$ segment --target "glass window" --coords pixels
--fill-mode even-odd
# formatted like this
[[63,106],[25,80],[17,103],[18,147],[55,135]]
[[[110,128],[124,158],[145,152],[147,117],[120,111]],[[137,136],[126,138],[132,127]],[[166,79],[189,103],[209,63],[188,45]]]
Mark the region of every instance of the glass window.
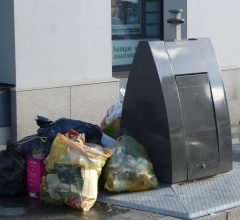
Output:
[[111,4],[112,34],[112,55],[113,67],[131,65],[138,44],[139,40],[144,39],[162,39],[162,0],[111,0],[112,6]]
[[121,38],[127,38],[131,37],[129,35],[137,34],[141,34],[142,33],[141,14],[141,1],[139,0],[112,0],[112,36],[117,36]]

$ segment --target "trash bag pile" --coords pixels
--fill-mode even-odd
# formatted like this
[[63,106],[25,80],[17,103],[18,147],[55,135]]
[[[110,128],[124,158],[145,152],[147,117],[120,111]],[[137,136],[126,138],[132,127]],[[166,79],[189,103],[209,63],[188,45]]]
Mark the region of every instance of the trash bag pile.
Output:
[[90,210],[96,201],[98,192],[99,179],[103,179],[103,183],[105,190],[116,193],[148,190],[158,186],[158,182],[154,173],[152,164],[147,155],[143,146],[131,137],[125,135],[120,137],[120,127],[122,107],[122,103],[117,103],[109,108],[104,118],[99,126],[83,121],[63,118],[53,121],[42,116],[37,116],[36,122],[39,128],[35,134],[26,137],[16,142],[8,142],[6,151],[0,151],[0,197],[7,196],[14,196],[28,192],[31,197],[40,199],[41,201],[53,204],[63,204],[79,210],[86,211]]
[[[37,116],[36,122],[39,127],[37,134],[31,135],[24,138],[16,142],[7,142],[7,150],[1,151],[0,154],[0,197],[7,196],[14,196],[20,194],[24,194],[28,191],[38,198],[39,192],[35,192],[30,191],[30,186],[37,185],[36,178],[41,180],[42,176],[36,176],[41,174],[40,170],[43,163],[43,161],[45,165],[47,162],[46,158],[48,157],[52,147],[53,142],[58,134],[66,134],[69,130],[73,129],[80,133],[84,134],[85,138],[88,143],[95,143],[100,145],[102,137],[102,132],[99,126],[79,120],[75,120],[63,118],[59,119],[54,122],[46,118],[41,116]],[[27,164],[31,164],[32,168],[27,170]]]

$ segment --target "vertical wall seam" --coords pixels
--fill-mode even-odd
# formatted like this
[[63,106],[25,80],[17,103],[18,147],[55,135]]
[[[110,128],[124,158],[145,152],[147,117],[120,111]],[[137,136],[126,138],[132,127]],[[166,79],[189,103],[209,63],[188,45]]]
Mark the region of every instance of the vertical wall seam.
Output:
[[70,87],[70,119],[72,119],[72,88],[70,85],[69,89]]

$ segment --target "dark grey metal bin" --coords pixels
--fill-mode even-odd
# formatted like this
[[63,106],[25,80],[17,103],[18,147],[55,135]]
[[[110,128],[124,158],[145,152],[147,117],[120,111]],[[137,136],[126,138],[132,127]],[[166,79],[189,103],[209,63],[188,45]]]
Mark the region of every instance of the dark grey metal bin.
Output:
[[227,102],[220,70],[214,50],[211,43],[210,39],[198,39],[196,40],[165,42],[161,41],[149,42],[140,42],[133,62],[128,81],[123,107],[121,131],[132,136],[144,145],[153,164],[156,173],[160,182],[173,183],[189,180],[193,180],[218,174],[232,169],[232,153],[231,136],[229,116]]

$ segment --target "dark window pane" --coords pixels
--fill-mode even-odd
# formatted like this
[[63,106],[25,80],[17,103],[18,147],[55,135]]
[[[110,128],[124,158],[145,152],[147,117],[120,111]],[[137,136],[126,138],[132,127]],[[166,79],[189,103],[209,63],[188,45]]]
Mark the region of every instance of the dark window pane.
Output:
[[147,25],[146,28],[146,36],[159,36],[160,34],[160,26],[158,25]]
[[146,24],[152,23],[156,24],[160,23],[160,14],[158,13],[154,14],[156,13],[152,14],[153,13],[149,14],[146,14]]
[[146,2],[146,12],[159,12],[160,10],[160,3],[158,2]]

